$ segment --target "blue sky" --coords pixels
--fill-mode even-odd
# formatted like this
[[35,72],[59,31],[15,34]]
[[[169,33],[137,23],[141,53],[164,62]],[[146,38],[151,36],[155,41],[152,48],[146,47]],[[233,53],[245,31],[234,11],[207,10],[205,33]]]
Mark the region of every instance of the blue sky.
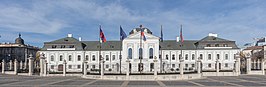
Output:
[[179,36],[180,25],[183,24],[183,31],[184,39],[197,40],[202,38],[208,35],[208,33],[217,33],[219,37],[237,41],[237,45],[242,45],[245,43],[254,41],[252,38],[265,37],[266,33],[266,0],[83,0],[16,0],[0,0],[0,36],[1,34],[0,42],[14,42],[14,39],[18,37],[18,33],[21,33],[26,43],[37,46],[42,47],[43,42],[51,41],[65,37],[68,33],[72,33],[76,38],[80,36],[85,40],[98,40],[99,28],[99,24],[101,24],[107,40],[119,40],[119,26],[122,25],[123,29],[128,33],[134,28],[139,26],[141,24],[150,29],[155,36],[160,36],[160,25],[163,25],[164,39],[174,40],[176,36]]

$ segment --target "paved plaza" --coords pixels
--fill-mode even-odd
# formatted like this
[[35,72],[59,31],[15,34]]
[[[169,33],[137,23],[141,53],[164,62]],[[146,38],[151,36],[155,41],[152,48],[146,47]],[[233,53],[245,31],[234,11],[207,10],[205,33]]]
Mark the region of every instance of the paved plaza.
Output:
[[201,79],[194,80],[176,81],[118,81],[106,80],[102,80],[84,79],[80,77],[50,77],[30,76],[24,76],[6,75],[0,74],[0,87],[33,87],[31,86],[38,87],[88,87],[178,87],[176,86],[184,87],[184,86],[188,87],[199,86],[203,87],[207,86],[212,87],[212,86],[221,87],[226,87],[230,86],[231,87],[233,86],[238,87],[240,86],[245,87],[253,86],[261,87],[265,87],[266,85],[266,76],[258,76],[244,75],[236,77],[209,77]]

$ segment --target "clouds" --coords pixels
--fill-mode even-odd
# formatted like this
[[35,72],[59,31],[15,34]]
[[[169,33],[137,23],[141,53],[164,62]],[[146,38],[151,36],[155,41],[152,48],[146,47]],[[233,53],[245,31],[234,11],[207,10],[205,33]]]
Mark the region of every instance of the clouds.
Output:
[[[74,1],[70,0],[61,1],[58,0],[54,1],[42,1],[20,2],[18,3],[10,1],[0,4],[0,15],[0,31],[7,33],[22,32],[39,35],[39,37],[32,37],[27,38],[29,42],[34,42],[39,39],[43,39],[47,41],[53,40],[64,37],[66,33],[73,33],[83,37],[86,40],[98,40],[98,26],[99,24],[103,25],[103,28],[108,40],[119,40],[119,32],[114,31],[119,30],[119,25],[122,25],[125,31],[129,32],[132,28],[136,27],[140,24],[144,24],[144,26],[150,28],[155,35],[159,35],[161,23],[163,26],[165,35],[165,39],[175,39],[175,36],[179,36],[179,28],[180,24],[183,24],[184,30],[184,35],[185,39],[200,39],[205,36],[210,32],[217,33],[221,36],[228,39],[235,40],[242,44],[249,42],[255,37],[260,37],[264,35],[266,19],[264,2],[258,2],[254,0],[240,1],[219,1],[215,0],[203,1],[199,0],[171,1],[164,1],[154,0],[153,2],[137,0],[133,1],[117,1],[113,0],[107,1],[102,1],[92,0],[88,1],[78,0]],[[44,42],[40,42],[36,44],[39,45]]]

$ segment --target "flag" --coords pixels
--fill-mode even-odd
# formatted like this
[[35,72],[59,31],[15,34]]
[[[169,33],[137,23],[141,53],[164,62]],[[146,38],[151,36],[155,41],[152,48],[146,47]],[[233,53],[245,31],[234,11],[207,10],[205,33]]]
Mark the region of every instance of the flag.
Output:
[[106,42],[106,39],[103,32],[101,28],[101,24],[100,26],[100,43],[105,42]]
[[163,42],[163,35],[162,28],[162,24],[161,27],[161,34],[160,41]]
[[145,29],[141,28],[141,35],[143,40],[146,41],[146,38],[144,34],[144,30]]
[[181,24],[180,35],[181,43],[182,45],[184,41],[182,33],[182,26]]
[[125,32],[123,30],[121,26],[120,27],[120,40],[124,40],[127,36]]

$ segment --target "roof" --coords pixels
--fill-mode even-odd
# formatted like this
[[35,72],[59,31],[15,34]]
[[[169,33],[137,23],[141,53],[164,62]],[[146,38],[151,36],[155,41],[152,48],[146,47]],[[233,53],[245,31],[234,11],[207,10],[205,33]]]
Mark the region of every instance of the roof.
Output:
[[198,41],[200,42],[203,41],[231,41],[229,40],[224,39],[217,37],[211,36],[207,36],[202,39]]
[[252,50],[263,49],[263,46],[250,46],[252,47],[248,47],[243,50]]
[[160,48],[163,50],[195,50],[196,48],[195,43],[198,41],[194,40],[184,40],[183,44],[181,47],[181,42],[177,42],[176,40],[165,40],[162,42],[160,42]]
[[[101,44],[101,50],[105,51],[106,50],[121,50],[121,41],[106,41],[106,42]],[[82,44],[83,42],[86,46],[84,50],[93,51],[99,51],[100,49],[100,45],[99,41],[82,41]]]

